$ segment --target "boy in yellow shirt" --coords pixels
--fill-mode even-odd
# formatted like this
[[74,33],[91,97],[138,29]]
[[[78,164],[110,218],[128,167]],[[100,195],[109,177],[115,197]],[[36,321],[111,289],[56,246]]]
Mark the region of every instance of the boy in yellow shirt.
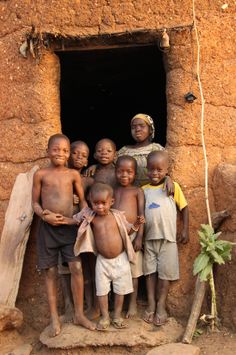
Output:
[[[170,281],[179,280],[179,271],[178,252],[176,238],[177,206],[180,211],[183,222],[183,227],[180,238],[180,242],[185,243],[189,240],[188,232],[189,226],[188,219],[188,206],[182,191],[178,183],[174,182],[174,195],[168,196],[163,188],[163,184],[168,171],[168,154],[164,151],[152,151],[147,158],[147,173],[150,180],[149,184],[142,187],[144,191],[145,199],[145,217],[146,221],[145,228],[144,259],[144,273],[146,277],[147,292],[148,298],[148,306],[143,318],[146,322],[151,323],[157,326],[163,325],[167,320],[166,301],[169,289]],[[156,288],[158,282],[158,290]]]

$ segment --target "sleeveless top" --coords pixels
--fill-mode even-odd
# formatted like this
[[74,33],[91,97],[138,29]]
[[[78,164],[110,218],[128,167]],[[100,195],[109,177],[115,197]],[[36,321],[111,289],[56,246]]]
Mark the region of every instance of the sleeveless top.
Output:
[[157,143],[151,143],[146,146],[142,147],[123,146],[117,153],[117,156],[128,155],[133,157],[137,162],[137,169],[136,182],[135,180],[136,185],[141,186],[146,185],[149,181],[149,180],[147,176],[147,157],[150,152],[160,150],[164,150],[164,147]]

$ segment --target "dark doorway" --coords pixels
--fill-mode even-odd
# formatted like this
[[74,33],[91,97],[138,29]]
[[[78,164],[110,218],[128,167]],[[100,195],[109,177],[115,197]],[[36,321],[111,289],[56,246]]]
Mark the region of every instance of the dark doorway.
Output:
[[165,90],[166,82],[162,54],[156,45],[144,45],[146,46],[124,47],[103,49],[57,52],[61,65],[61,114],[62,130],[72,141],[80,139],[85,141],[93,153],[94,145],[99,139],[107,137],[115,141],[118,149],[124,145],[133,143],[130,133],[130,119],[137,113],[146,113],[152,116],[156,124],[157,132],[155,141],[165,146],[166,140],[166,95]]

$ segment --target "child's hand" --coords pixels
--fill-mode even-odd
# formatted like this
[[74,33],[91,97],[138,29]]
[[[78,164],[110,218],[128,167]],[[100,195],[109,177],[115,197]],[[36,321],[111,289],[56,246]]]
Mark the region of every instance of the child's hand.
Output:
[[43,216],[47,215],[52,213],[53,212],[47,209],[46,209],[44,210],[43,211]]
[[85,175],[86,177],[90,177],[94,176],[96,169],[97,166],[95,165],[90,166],[87,170],[86,168]]
[[75,219],[68,217],[63,217],[62,225],[63,224],[70,225],[74,225],[78,224],[78,223]]
[[133,227],[131,228],[135,231],[138,231],[140,226],[145,223],[145,219],[144,216],[137,216],[137,220],[133,223]]
[[78,205],[80,201],[78,196],[75,194],[73,194],[73,205]]
[[133,247],[135,252],[140,251],[142,248],[142,237],[138,237],[138,236],[134,239],[133,243]]
[[170,176],[167,175],[165,178],[164,184],[163,187],[163,191],[167,190],[165,191],[167,191],[167,195],[169,196],[174,195],[174,185],[172,179],[171,180]]
[[137,225],[139,226],[145,223],[145,217],[143,216],[137,216],[137,219],[135,223],[139,224]]
[[186,244],[189,240],[189,235],[188,231],[184,230],[183,230],[177,239],[177,241],[183,244]]
[[47,213],[45,214],[43,214],[43,220],[48,223],[54,226],[59,226],[57,225],[66,224],[62,221],[64,220],[64,216],[60,214],[54,213],[47,210]]

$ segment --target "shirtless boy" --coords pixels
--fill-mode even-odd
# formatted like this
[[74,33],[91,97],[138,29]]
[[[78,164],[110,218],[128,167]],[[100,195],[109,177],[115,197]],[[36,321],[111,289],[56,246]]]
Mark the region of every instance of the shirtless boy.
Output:
[[[89,152],[89,148],[85,142],[77,140],[79,141],[72,142],[70,148],[70,156],[68,162],[69,168],[77,170],[80,174],[85,197],[87,193],[89,188],[93,183],[94,179],[90,177],[86,177],[82,175],[83,169],[87,166],[88,162]],[[69,322],[73,320],[74,307],[73,306],[73,299],[71,291],[71,278],[70,271],[68,266],[62,265],[62,261],[60,257],[59,258],[58,271],[61,277],[62,289],[64,298],[65,308],[65,313],[63,316],[63,322]],[[84,284],[85,300],[88,307],[87,311],[89,313],[93,311],[93,302],[94,302],[92,281],[90,269],[90,264],[93,263],[93,269],[95,269],[94,255],[90,253],[92,255],[82,254],[82,262],[84,278]],[[79,200],[78,196],[74,194],[74,208],[73,212],[76,213],[79,211]],[[97,310],[96,314],[99,314],[99,311]],[[95,280],[94,282],[94,289],[95,287]]]
[[121,316],[124,298],[124,294],[128,294],[133,291],[132,280],[129,261],[133,261],[135,257],[134,251],[128,234],[139,229],[140,225],[145,221],[142,217],[137,218],[133,225],[128,223],[122,212],[111,208],[114,202],[113,195],[113,189],[109,185],[101,183],[95,183],[90,190],[90,202],[93,210],[86,208],[81,211],[78,215],[73,217],[83,224],[79,226],[77,241],[83,234],[85,230],[83,226],[89,219],[92,227],[95,243],[98,255],[96,265],[96,290],[99,302],[102,317],[98,323],[97,330],[103,330],[109,327],[110,323],[110,319],[108,307],[108,294],[110,290],[110,285],[112,281],[115,296],[114,309],[112,324],[119,329],[127,326]]
[[95,149],[94,157],[98,163],[97,165],[93,165],[89,168],[87,172],[88,176],[92,176],[96,182],[100,182],[108,184],[114,188],[116,184],[115,170],[115,166],[114,162],[116,155],[116,146],[114,142],[108,138],[104,138],[97,142]]
[[73,214],[73,190],[79,197],[81,209],[87,205],[85,199],[80,176],[77,171],[66,167],[67,162],[70,154],[70,141],[65,135],[59,134],[49,137],[47,153],[51,163],[48,167],[38,170],[34,176],[32,198],[34,212],[41,218],[37,243],[39,268],[45,271],[47,293],[51,319],[51,336],[59,335],[61,327],[57,307],[57,289],[56,284],[58,257],[60,251],[64,262],[68,263],[71,274],[71,285],[75,311],[74,323],[81,325],[91,330],[95,329],[94,324],[89,321],[83,314],[83,277],[80,259],[74,255],[73,248],[77,232],[75,226],[68,225],[70,218]]
[[[114,208],[125,212],[125,215],[129,223],[133,224],[136,220],[138,216],[144,216],[144,194],[142,189],[134,185],[137,168],[137,163],[135,159],[127,155],[120,156],[116,163],[115,171],[118,184],[114,191],[114,196],[115,200],[114,204]],[[130,296],[129,307],[125,318],[134,317],[137,313],[137,304],[138,282],[138,278],[143,275],[143,255],[141,250],[143,242],[143,225],[141,225],[138,231],[133,233],[130,237],[136,254],[136,260],[134,264],[130,264],[134,291]]]

